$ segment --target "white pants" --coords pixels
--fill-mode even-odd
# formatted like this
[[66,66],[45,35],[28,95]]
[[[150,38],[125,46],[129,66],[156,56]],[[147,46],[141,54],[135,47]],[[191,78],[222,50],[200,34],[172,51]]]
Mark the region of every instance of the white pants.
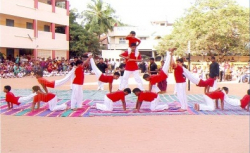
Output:
[[[102,74],[102,73],[98,68],[95,63],[93,58],[91,58],[90,61],[92,70],[95,74],[96,78],[99,80],[99,79]],[[104,90],[102,89],[104,89],[104,85],[103,82],[99,81],[98,80],[98,89]]]
[[157,85],[153,85],[152,88],[152,90],[150,91],[157,93],[161,91],[158,87]]
[[72,84],[72,88],[71,103],[71,109],[74,109],[75,107],[80,108],[82,107],[83,96],[82,85]]
[[105,95],[104,98],[104,103],[102,104],[97,103],[96,106],[96,108],[104,111],[112,111],[113,109],[113,101],[110,99]]
[[74,66],[73,68],[63,79],[57,80],[55,82],[55,87],[56,87],[60,86],[64,84],[71,79],[72,79],[72,78],[74,75],[76,69]]
[[[163,110],[168,109],[168,105],[166,104],[160,105],[158,104],[160,100],[158,95],[157,98],[156,98],[152,101],[150,103],[150,110],[153,111]],[[143,101],[146,102],[148,101]]]
[[199,104],[199,109],[202,110],[206,110],[211,111],[215,110],[215,104],[214,100],[207,96],[208,95],[203,95],[204,101],[205,99],[205,104]]
[[18,100],[19,103],[24,103],[33,101],[33,97],[37,95],[36,93],[33,93],[29,95],[24,97],[20,97]]
[[143,91],[144,90],[143,85],[143,83],[141,79],[139,74],[139,70],[131,71],[129,71],[125,70],[124,72],[123,79],[121,83],[121,85],[119,89],[119,90],[123,90],[123,89],[128,87],[128,80],[130,75],[133,74],[134,78],[137,83],[137,87],[141,90]]
[[121,88],[122,84],[123,76],[120,76],[119,79],[120,80],[119,89]]
[[209,91],[211,92],[217,90],[217,79],[215,79],[214,82],[212,89],[211,87]]
[[181,105],[181,109],[185,109],[185,111],[188,107],[187,103],[188,99],[187,101],[186,88],[186,82],[182,83],[176,83],[176,90],[178,99]]
[[168,74],[169,68],[171,60],[171,56],[169,51],[168,52],[167,50],[166,59],[162,68],[162,70],[167,76]]
[[190,72],[190,71],[183,67],[183,71],[185,71],[183,73],[185,76],[187,78],[193,83],[197,85],[198,85],[201,79],[195,75]]
[[72,90],[73,81],[75,77],[75,74],[73,74],[70,79],[71,84],[70,85],[70,89]]
[[224,101],[229,104],[233,106],[241,106],[241,101],[238,99],[226,98]]
[[66,104],[57,105],[57,102],[58,100],[56,95],[53,99],[48,102],[50,111],[57,111],[64,110],[68,107],[67,106]]

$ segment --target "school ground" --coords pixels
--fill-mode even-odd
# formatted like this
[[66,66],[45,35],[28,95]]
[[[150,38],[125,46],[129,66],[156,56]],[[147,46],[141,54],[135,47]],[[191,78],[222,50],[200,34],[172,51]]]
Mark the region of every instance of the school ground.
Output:
[[[117,117],[25,117],[11,116],[1,115],[1,153],[8,153],[77,153],[155,153],[249,153],[249,116],[244,115],[177,115],[155,116],[139,116]],[[37,84],[36,78],[27,77],[19,79],[0,79],[2,90],[4,85],[11,85],[13,89],[28,89]],[[228,86],[231,94],[242,97],[249,88],[249,84],[241,84],[233,82],[223,82],[218,84],[218,87]],[[82,89],[97,89],[97,85],[95,76],[86,75],[85,80],[86,84]],[[187,91],[188,94],[203,94],[203,89],[191,84],[191,91]],[[168,93],[172,94],[174,90],[173,77],[169,76]],[[130,80],[130,88],[134,88],[136,85],[132,78]],[[69,83],[58,88],[64,90],[69,89]],[[114,81],[114,90],[118,89],[118,81]],[[52,77],[47,79],[52,80],[62,78],[60,77]],[[145,88],[149,87],[145,82]],[[109,87],[106,84],[105,89]]]

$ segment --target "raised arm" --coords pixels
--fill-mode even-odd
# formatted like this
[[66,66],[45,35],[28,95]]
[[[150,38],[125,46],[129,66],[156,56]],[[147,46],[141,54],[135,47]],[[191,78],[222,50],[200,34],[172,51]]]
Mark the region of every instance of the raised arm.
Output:
[[126,104],[125,100],[122,100],[123,110],[126,111]]
[[89,63],[91,56],[87,58],[83,63],[84,66],[87,66]]
[[112,83],[109,83],[109,92],[112,93]]

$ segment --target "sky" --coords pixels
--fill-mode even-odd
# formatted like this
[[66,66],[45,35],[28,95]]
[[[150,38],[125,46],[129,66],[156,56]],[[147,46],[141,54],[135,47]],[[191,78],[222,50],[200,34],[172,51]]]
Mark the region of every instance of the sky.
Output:
[[[151,20],[152,21],[166,21],[166,20],[170,23],[172,23],[177,19],[183,16],[185,9],[188,9],[192,4],[195,0],[102,0],[105,2],[110,4],[112,8],[116,9],[116,15],[118,15],[121,21],[124,23],[131,25],[138,26],[149,25]],[[84,11],[86,9],[86,5],[92,0],[69,0],[70,2],[70,9],[74,9],[75,8],[80,12]],[[236,2],[242,6],[249,7],[249,0],[236,0]]]

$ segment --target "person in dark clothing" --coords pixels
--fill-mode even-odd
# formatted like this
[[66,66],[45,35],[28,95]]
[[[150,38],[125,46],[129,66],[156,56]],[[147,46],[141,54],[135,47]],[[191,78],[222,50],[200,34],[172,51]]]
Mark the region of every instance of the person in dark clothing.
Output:
[[150,75],[156,75],[157,73],[157,66],[155,62],[154,58],[150,58],[149,72]]
[[[108,68],[107,64],[104,63],[103,58],[100,58],[99,61],[100,62],[96,64],[96,65],[100,71],[104,74],[105,73],[107,68]],[[104,84],[100,81],[98,81],[98,90],[104,90]]]
[[212,64],[211,62],[209,70],[210,70],[210,75],[208,75],[214,78],[215,77],[219,77],[219,64],[215,61],[215,57],[213,57],[215,56],[211,57]]
[[146,63],[143,61],[140,65],[141,73],[145,73],[146,71]]
[[71,67],[75,66],[76,64],[77,59],[78,61],[78,57],[74,57],[74,61],[73,61],[70,63]]

